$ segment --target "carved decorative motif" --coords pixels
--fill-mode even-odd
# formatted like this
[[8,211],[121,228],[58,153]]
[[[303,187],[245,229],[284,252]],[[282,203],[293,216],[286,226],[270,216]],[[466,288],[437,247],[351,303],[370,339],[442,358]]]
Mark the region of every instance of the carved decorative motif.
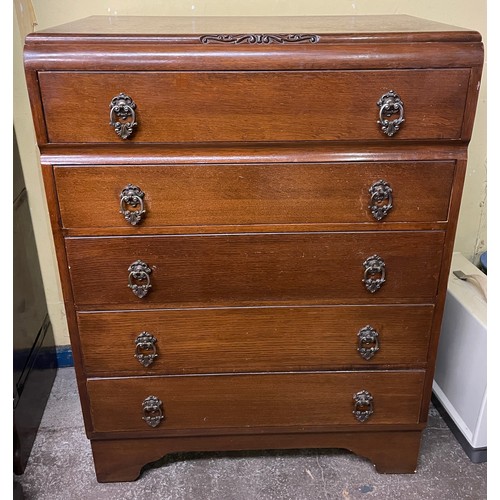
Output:
[[277,43],[281,44],[292,43],[318,43],[320,39],[319,35],[309,34],[242,34],[238,35],[220,34],[215,35],[205,35],[200,37],[200,42],[205,44],[212,43],[237,44],[268,44]]

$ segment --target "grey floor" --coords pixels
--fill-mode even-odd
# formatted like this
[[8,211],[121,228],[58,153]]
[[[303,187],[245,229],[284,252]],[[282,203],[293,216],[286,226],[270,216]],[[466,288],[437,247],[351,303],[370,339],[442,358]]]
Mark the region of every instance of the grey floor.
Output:
[[487,464],[472,464],[435,409],[431,407],[429,424],[424,434],[417,473],[413,475],[377,475],[369,461],[342,450],[307,450],[276,452],[198,453],[169,456],[156,465],[145,469],[136,482],[99,484],[95,478],[89,441],[85,437],[73,368],[59,369],[49,401],[24,475],[13,477],[21,485],[26,499],[46,500],[110,500],[141,499],[188,500],[333,500],[359,499],[481,500],[486,498],[486,480]]

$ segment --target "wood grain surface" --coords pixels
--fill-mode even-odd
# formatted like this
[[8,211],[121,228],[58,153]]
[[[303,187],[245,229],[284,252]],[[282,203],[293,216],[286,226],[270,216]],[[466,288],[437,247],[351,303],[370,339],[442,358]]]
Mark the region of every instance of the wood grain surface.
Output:
[[[424,371],[395,371],[391,372],[360,372],[268,374],[138,378],[88,379],[88,384],[94,432],[126,432],[141,431],[160,436],[171,430],[184,431],[210,429],[223,429],[252,428],[292,427],[351,425],[361,427],[383,424],[417,424],[421,400],[420,393],[423,381]],[[164,420],[155,428],[149,427],[142,418],[142,401],[151,394],[157,397],[163,402]],[[368,390],[373,396],[374,415],[366,422],[360,423],[353,415],[353,394],[362,390]]]
[[[380,227],[386,222],[435,222],[447,220],[449,200],[454,172],[454,162],[367,163],[304,164],[145,166],[56,167],[55,175],[63,228],[122,228],[123,234],[136,235],[138,229],[171,226],[339,223],[372,223]],[[119,212],[121,191],[129,184],[137,185],[145,194],[143,199],[146,213],[139,225],[132,227]],[[371,200],[370,187],[379,180],[387,181],[392,189],[393,207],[380,222],[375,219],[370,211]],[[136,211],[139,207],[125,207]]]
[[[381,472],[408,473],[416,469],[421,432],[426,422],[452,252],[481,77],[483,50],[480,33],[405,16],[379,16],[263,18],[155,18],[93,17],[27,36],[24,55],[27,81],[55,243],[87,436],[91,439],[98,481],[136,480],[143,465],[169,452],[274,448],[343,447],[370,458]],[[136,102],[137,127],[130,139],[121,140],[110,125],[110,100],[123,91]],[[380,131],[378,99],[391,89],[401,95],[405,121],[391,138]],[[120,191],[130,182],[145,191],[146,216],[139,226],[131,227],[120,213]],[[381,178],[393,188],[393,208],[381,222],[375,221],[369,211],[369,187]],[[151,266],[151,289],[142,300],[130,291],[128,266],[139,259]],[[386,282],[372,295],[363,284],[364,260],[378,254],[386,264]],[[157,359],[146,369],[134,358],[136,337],[145,330],[157,337]],[[363,360],[357,351],[359,330],[368,324],[377,330],[381,348],[371,360]],[[365,424],[354,419],[353,394],[364,389],[374,396],[374,413]],[[161,398],[165,418],[156,429],[142,419],[142,401],[151,394]]]
[[[75,301],[79,308],[129,308],[225,305],[262,305],[332,303],[393,303],[434,302],[441,261],[444,231],[406,232],[379,232],[261,234],[90,238],[66,238],[66,245]],[[128,287],[129,266],[139,259],[151,267],[151,291],[142,299],[136,297]],[[363,281],[365,269],[363,264],[367,258],[376,254],[384,259],[386,267],[386,283],[375,293],[368,292]]]
[[[364,306],[192,309],[156,310],[150,311],[78,313],[80,338],[88,376],[147,375],[232,372],[252,372],[344,369],[354,367],[367,369],[403,366],[425,368],[433,310],[431,305],[417,306]],[[151,366],[145,367],[134,358],[136,337],[145,330],[156,338],[157,357]],[[369,360],[362,359],[358,351],[359,344],[358,333],[366,324],[377,330],[379,351]]]
[[[38,73],[48,135],[50,143],[177,142],[208,142],[291,141],[382,140],[395,142],[406,139],[460,139],[470,73],[468,69],[444,69],[438,70],[307,71],[269,72],[130,72],[126,73],[92,72],[42,72]],[[127,140],[120,139],[109,124],[111,99],[122,92],[130,96],[136,104],[137,131]],[[391,89],[397,92],[404,104],[405,122],[395,136],[389,137],[380,131],[378,100]]]

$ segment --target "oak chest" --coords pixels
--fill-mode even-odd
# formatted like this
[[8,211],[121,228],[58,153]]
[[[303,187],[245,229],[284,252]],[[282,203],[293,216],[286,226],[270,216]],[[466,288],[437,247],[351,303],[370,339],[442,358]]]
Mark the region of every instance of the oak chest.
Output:
[[318,447],[341,447],[370,458],[380,472],[415,472],[417,465],[421,432],[425,428],[446,287],[483,61],[481,38],[478,33],[405,16],[362,16],[358,17],[230,18],[93,17],[27,36],[25,50],[26,73],[56,249],[87,436],[91,441],[98,481],[136,480],[143,465],[175,451],[235,450]]

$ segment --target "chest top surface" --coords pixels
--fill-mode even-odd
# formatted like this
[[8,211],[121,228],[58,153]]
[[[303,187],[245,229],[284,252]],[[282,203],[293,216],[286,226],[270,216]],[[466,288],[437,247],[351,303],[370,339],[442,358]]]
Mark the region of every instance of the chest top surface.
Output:
[[[464,120],[471,69],[481,67],[483,58],[481,35],[477,32],[404,15],[391,16],[225,17],[170,17],[94,16],[28,35],[24,53],[28,82],[33,85],[32,100],[40,144],[110,143],[130,138],[137,143],[174,143],[328,141],[353,141],[380,140],[380,130],[373,126],[373,112],[382,96],[400,96],[413,118],[398,135],[398,139],[447,140],[469,140],[470,126]],[[133,137],[119,120],[117,137],[109,137],[109,130],[100,126],[107,121],[112,100],[122,94],[138,105],[134,112],[140,125]],[[75,117],[75,104],[86,127],[68,127]],[[439,109],[438,113],[429,114],[428,109]],[[344,124],[333,128],[332,121]]]
[[[346,38],[353,41],[379,41],[383,40],[396,42],[413,41],[480,41],[482,36],[475,31],[405,15],[384,16],[380,15],[368,15],[364,16],[344,16],[232,17],[202,17],[92,16],[28,35],[27,42],[63,40],[90,40],[97,37],[101,40],[108,38],[112,41],[137,39],[141,41],[150,40],[161,40],[176,43],[210,42],[217,41],[224,43],[258,43],[260,41],[247,37],[238,41],[235,35],[316,35],[316,39],[266,39],[260,43],[324,43],[340,41]],[[203,39],[204,35],[233,34],[235,38],[225,40]]]

